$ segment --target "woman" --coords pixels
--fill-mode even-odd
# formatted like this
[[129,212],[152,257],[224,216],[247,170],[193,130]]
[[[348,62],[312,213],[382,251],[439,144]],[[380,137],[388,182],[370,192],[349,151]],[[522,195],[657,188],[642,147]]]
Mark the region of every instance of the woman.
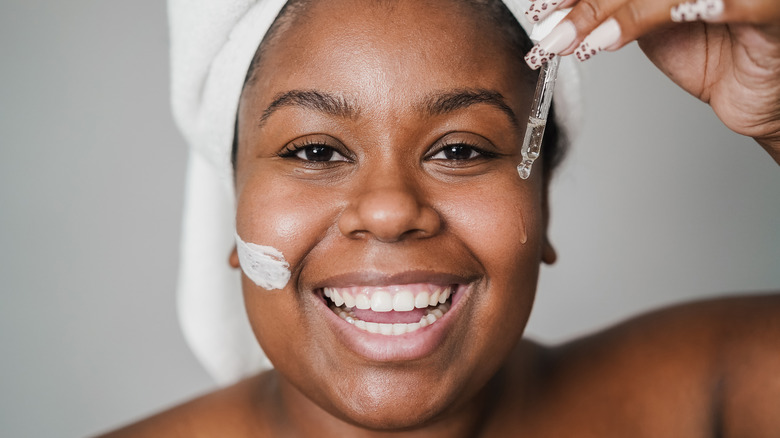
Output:
[[[775,346],[780,329],[780,299],[772,296],[694,304],[658,312],[561,347],[549,348],[520,339],[532,306],[540,262],[553,263],[556,256],[546,236],[546,192],[554,157],[552,135],[543,149],[542,164],[527,181],[519,179],[516,168],[534,81],[521,55],[532,48],[500,1],[415,1],[315,0],[291,2],[266,36],[249,71],[238,109],[234,150],[237,248],[229,259],[234,268],[243,267],[244,300],[253,332],[275,368],[117,432],[115,436],[362,436],[398,434],[428,436],[772,436],[780,427],[774,411],[780,400],[780,353]],[[545,51],[587,59],[602,49],[615,49],[639,37],[650,58],[682,87],[710,103],[727,126],[754,139],[780,160],[780,6],[770,2],[727,3],[718,16],[708,1],[679,7],[654,1],[611,1],[532,5],[532,11],[572,5],[573,11],[539,47]],[[696,22],[661,29],[672,18],[689,18],[750,24],[721,26]]]

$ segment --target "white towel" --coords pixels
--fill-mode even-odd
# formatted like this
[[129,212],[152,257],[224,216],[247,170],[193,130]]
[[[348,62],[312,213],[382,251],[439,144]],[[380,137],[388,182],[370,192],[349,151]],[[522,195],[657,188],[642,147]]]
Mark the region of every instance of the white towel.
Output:
[[[271,367],[251,331],[245,312],[240,287],[240,272],[230,268],[227,259],[234,245],[235,207],[230,159],[237,108],[246,73],[260,42],[287,0],[168,0],[171,47],[171,91],[174,117],[190,148],[185,197],[178,292],[178,312],[184,336],[196,356],[218,383],[224,385]],[[554,99],[561,125],[571,137],[572,128],[579,123],[579,83],[576,67],[571,59],[564,59],[559,68],[559,79]],[[531,29],[523,14],[530,4],[527,0],[503,0],[527,32]]]

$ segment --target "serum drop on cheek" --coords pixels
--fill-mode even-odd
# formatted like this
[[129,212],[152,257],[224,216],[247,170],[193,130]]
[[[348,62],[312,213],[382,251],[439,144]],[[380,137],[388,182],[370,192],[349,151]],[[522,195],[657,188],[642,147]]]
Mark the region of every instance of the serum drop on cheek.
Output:
[[243,241],[236,232],[235,236],[239,261],[241,267],[244,273],[257,285],[268,290],[283,289],[287,284],[291,275],[289,265],[280,251],[273,247],[254,244]]

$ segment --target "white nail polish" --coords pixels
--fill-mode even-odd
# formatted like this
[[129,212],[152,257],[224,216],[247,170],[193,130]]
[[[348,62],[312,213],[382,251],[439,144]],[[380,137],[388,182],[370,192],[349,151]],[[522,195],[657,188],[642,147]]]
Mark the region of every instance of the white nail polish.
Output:
[[698,0],[679,4],[671,9],[671,20],[677,22],[704,21],[713,21],[719,18],[723,14],[724,8],[724,4],[722,0]]
[[559,53],[569,47],[574,41],[576,37],[576,29],[573,23],[569,20],[564,20],[557,25],[548,35],[539,42],[540,48],[546,52],[555,54]]
[[584,61],[594,56],[599,52],[615,45],[619,41],[621,34],[620,26],[614,18],[610,18],[595,29],[591,34],[587,36],[575,51],[575,54],[580,61]]
[[550,60],[555,55],[545,51],[541,49],[539,44],[537,44],[525,55],[524,59],[529,67],[533,70],[539,69],[542,65]]
[[543,20],[553,12],[561,2],[561,0],[534,0],[529,8],[525,13],[525,16],[528,21],[532,23],[537,23]]

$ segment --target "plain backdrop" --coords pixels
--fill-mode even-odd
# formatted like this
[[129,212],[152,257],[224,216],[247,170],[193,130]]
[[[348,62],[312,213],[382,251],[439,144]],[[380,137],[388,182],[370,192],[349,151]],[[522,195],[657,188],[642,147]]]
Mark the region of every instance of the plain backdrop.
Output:
[[[175,315],[175,283],[186,148],[169,115],[166,4],[159,0],[114,1],[104,0],[2,0],[0,7],[0,337],[0,435],[10,437],[73,437],[90,435],[120,425],[209,390],[214,385],[184,344]],[[769,156],[750,139],[740,137],[722,126],[708,107],[678,89],[648,63],[635,44],[617,53],[602,54],[584,65],[585,124],[553,186],[551,236],[560,256],[556,266],[544,268],[528,335],[553,344],[588,333],[644,311],[677,302],[725,294],[780,289],[780,172]]]

